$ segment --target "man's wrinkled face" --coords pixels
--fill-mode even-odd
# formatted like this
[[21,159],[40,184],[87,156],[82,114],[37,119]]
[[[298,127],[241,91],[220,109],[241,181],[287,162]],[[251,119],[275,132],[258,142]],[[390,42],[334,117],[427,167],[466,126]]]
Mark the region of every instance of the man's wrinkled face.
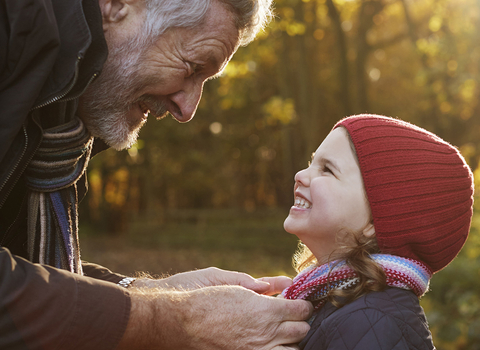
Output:
[[103,139],[108,144],[118,150],[130,147],[136,140],[141,126],[146,122],[148,115],[161,118],[168,112],[180,122],[187,122],[193,118],[200,99],[205,81],[219,74],[227,64],[238,47],[239,35],[230,12],[215,0],[207,13],[204,23],[196,28],[172,28],[152,44],[138,44],[149,41],[141,37],[142,33],[135,37],[135,41],[116,39],[107,41],[109,45],[109,55],[101,75],[91,85],[81,99],[79,110],[80,116],[92,134]]

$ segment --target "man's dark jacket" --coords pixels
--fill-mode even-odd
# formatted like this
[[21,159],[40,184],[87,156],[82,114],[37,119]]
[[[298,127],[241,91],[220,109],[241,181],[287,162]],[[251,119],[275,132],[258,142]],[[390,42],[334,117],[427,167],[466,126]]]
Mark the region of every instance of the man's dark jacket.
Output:
[[[128,322],[130,307],[130,299],[128,293],[116,284],[123,276],[115,274],[97,265],[84,263],[85,277],[27,261],[26,244],[26,219],[27,215],[26,190],[23,173],[41,141],[43,130],[67,122],[72,119],[77,109],[79,97],[100,72],[108,53],[107,46],[103,34],[101,14],[97,0],[5,0],[0,3],[0,349],[113,349],[121,338]],[[79,192],[84,192],[86,183],[79,182]]]
[[384,291],[369,293],[341,308],[336,308],[332,303],[327,303],[316,315],[309,332],[305,338],[300,344],[300,348],[306,350],[430,350],[435,349],[425,316],[417,297],[413,292],[397,288],[388,288]]

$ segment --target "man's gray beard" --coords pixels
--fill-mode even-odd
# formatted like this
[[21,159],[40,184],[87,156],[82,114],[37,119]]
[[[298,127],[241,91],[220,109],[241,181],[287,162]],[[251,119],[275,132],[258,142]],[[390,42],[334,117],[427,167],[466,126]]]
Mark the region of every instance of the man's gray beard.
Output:
[[127,114],[131,108],[138,108],[137,103],[143,101],[152,108],[151,113],[158,117],[167,113],[163,103],[153,96],[143,96],[139,98],[135,98],[148,80],[141,73],[142,54],[146,51],[144,45],[139,45],[138,40],[136,43],[128,44],[118,48],[109,48],[110,52],[101,74],[90,86],[82,97],[82,119],[91,134],[102,139],[110,146],[118,150],[129,148],[137,141],[139,131],[145,122],[145,119],[137,125],[130,125],[127,119]]

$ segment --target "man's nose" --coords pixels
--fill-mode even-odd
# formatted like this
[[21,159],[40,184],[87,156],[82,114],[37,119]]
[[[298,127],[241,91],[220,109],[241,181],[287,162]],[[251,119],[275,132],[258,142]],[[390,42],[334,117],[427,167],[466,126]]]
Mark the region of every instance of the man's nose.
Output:
[[169,96],[170,101],[178,107],[170,109],[170,113],[180,122],[187,122],[191,120],[194,116],[200,100],[202,95],[203,87],[204,82],[196,82],[192,81],[184,85],[183,89]]

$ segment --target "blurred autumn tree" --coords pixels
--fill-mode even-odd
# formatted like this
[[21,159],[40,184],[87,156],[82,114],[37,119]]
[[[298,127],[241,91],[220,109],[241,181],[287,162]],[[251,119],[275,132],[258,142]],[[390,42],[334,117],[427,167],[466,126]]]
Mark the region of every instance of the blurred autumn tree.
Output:
[[480,111],[479,96],[480,40],[479,2],[475,0],[279,0],[276,4],[276,19],[255,42],[239,50],[221,78],[206,84],[204,95],[195,119],[186,125],[180,125],[172,120],[150,121],[141,134],[139,143],[127,152],[118,153],[110,151],[94,160],[90,169],[90,220],[104,219],[107,211],[121,213],[127,205],[131,211],[142,212],[147,208],[205,208],[234,207],[252,210],[258,207],[286,206],[291,203],[291,186],[294,173],[304,166],[313,152],[335,122],[343,116],[365,112],[396,116],[418,124],[438,134],[461,148],[473,169],[477,167],[479,152]]
[[[111,232],[119,232],[125,229],[131,217],[155,213],[160,219],[169,211],[181,208],[233,208],[251,211],[266,207],[286,207],[292,205],[293,174],[302,168],[336,121],[347,115],[362,113],[384,114],[413,122],[437,134],[459,147],[473,169],[477,169],[480,152],[480,0],[277,0],[275,21],[252,44],[239,50],[221,78],[207,83],[197,115],[190,123],[182,126],[170,119],[159,122],[150,121],[141,133],[139,143],[127,152],[107,151],[94,159],[89,169],[90,193],[82,213],[84,219]],[[447,292],[435,294],[437,299],[429,299],[439,327],[436,334],[446,349],[480,349],[480,301],[477,293],[469,294],[459,285]],[[445,298],[452,299],[466,311],[461,318],[476,321],[449,326],[448,317],[454,310],[447,309]],[[472,278],[478,281],[478,250],[470,250],[464,261],[469,261],[467,285]],[[438,285],[441,290],[452,283],[439,274]],[[475,301],[476,308],[465,307]]]

